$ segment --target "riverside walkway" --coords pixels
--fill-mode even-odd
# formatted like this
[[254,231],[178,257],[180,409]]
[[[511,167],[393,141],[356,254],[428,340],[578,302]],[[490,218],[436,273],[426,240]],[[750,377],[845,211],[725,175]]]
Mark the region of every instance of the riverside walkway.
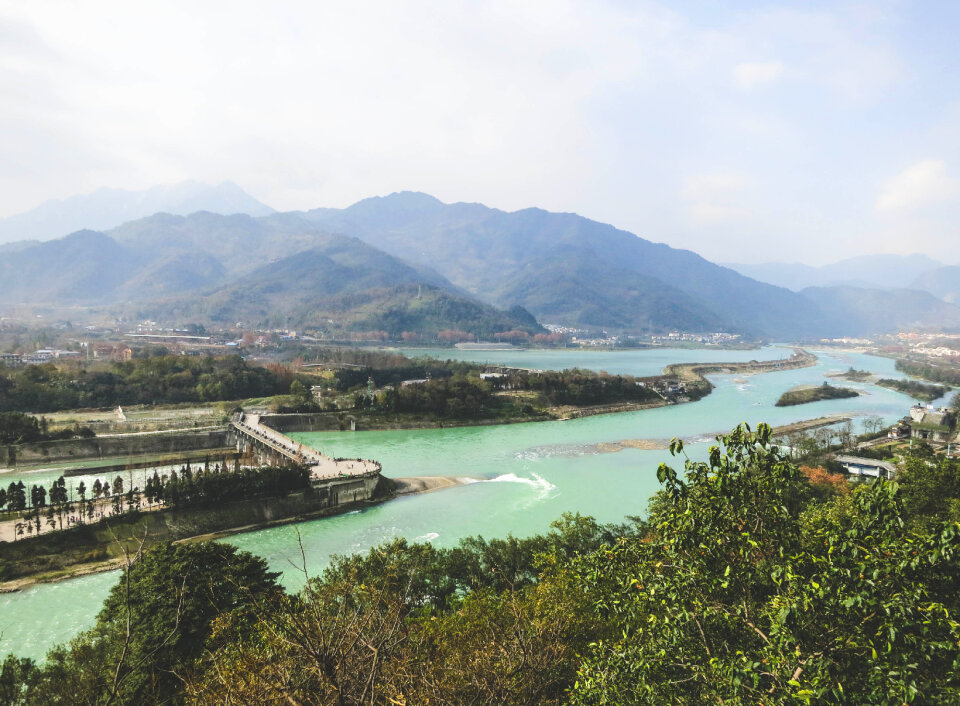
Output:
[[320,480],[350,476],[362,476],[381,472],[381,463],[372,460],[331,458],[310,447],[306,447],[283,434],[261,423],[259,414],[239,412],[231,421],[231,426],[238,438],[238,443],[245,443],[275,458],[281,458],[293,463],[301,464],[309,468],[313,479]]

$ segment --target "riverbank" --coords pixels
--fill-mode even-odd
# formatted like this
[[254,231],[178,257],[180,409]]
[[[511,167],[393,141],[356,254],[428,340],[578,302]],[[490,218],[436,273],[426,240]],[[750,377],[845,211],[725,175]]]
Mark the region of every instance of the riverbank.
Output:
[[705,375],[714,374],[736,374],[746,376],[809,367],[816,364],[818,357],[802,349],[795,349],[789,358],[779,360],[719,363],[683,363],[666,365],[661,375],[637,378],[645,385],[653,389],[669,390],[677,383],[682,383],[682,388],[666,393],[658,393],[660,398],[638,402],[623,402],[586,406],[567,405],[546,407],[540,411],[511,417],[456,419],[425,418],[417,415],[360,413],[350,410],[304,414],[266,414],[262,419],[265,424],[282,432],[364,431],[414,430],[419,429],[468,427],[565,420],[598,415],[623,413],[697,401],[710,394],[713,387]]
[[[500,425],[505,423],[565,419],[634,411],[693,401],[701,397],[690,389],[702,389],[703,395],[709,394],[713,387],[704,376],[711,373],[720,373],[748,375],[809,366],[815,364],[816,356],[798,350],[787,360],[759,362],[688,364],[669,364],[660,376],[637,379],[656,389],[664,389],[680,381],[686,383],[686,390],[671,394],[659,393],[658,399],[635,403],[617,403],[584,407],[567,406],[550,408],[548,412],[514,419],[460,420],[428,420],[392,415],[392,420],[381,414],[380,424],[370,429],[415,429],[443,427]],[[222,521],[210,526],[170,529],[165,520],[147,520],[146,516],[168,516],[168,510],[141,514],[144,524],[159,523],[151,532],[157,539],[188,540],[199,537],[214,538],[264,527],[275,521],[294,522],[330,513],[322,510],[315,515],[312,508],[301,508],[269,517],[239,513],[228,521]],[[78,558],[78,551],[64,553],[60,551],[47,553],[47,564],[28,568],[26,572],[36,574],[39,581],[60,579],[94,570],[109,570],[120,557],[95,553],[88,545],[86,554]],[[312,431],[319,425],[322,431],[336,423],[338,427],[357,418],[340,412],[309,415],[265,415],[263,421],[281,431]],[[428,492],[455,485],[464,480],[415,477],[392,489],[388,497]],[[630,440],[600,450],[607,452],[615,451],[614,447],[652,450],[662,448],[661,443],[644,440]],[[60,533],[52,533],[41,537],[28,538],[2,546],[22,546]],[[92,543],[98,546],[105,542],[102,537]],[[132,541],[135,535],[128,533],[127,539]]]
[[231,464],[240,456],[233,447],[210,451],[187,451],[172,455],[140,455],[129,457],[117,457],[110,459],[112,463],[98,463],[92,459],[83,460],[91,465],[80,465],[76,462],[68,462],[52,464],[28,464],[7,468],[0,468],[0,483],[6,477],[20,477],[24,474],[42,471],[60,471],[65,478],[80,476],[117,473],[130,470],[159,468],[180,466],[187,462],[194,464],[206,462],[218,463],[225,460]]
[[[684,459],[671,457],[667,451],[629,448],[617,453],[583,455],[582,449],[600,443],[632,439],[690,439],[684,449],[693,460],[707,460],[713,434],[730,431],[738,422],[767,423],[774,427],[828,415],[853,414],[856,419],[877,414],[889,425],[904,415],[910,404],[909,397],[881,388],[870,389],[870,396],[819,403],[815,408],[773,408],[782,391],[798,384],[821,384],[825,373],[852,367],[869,370],[880,377],[895,377],[892,360],[870,356],[820,354],[817,366],[778,374],[751,376],[744,385],[733,382],[736,375],[709,376],[716,389],[696,404],[671,405],[638,413],[595,416],[553,424],[509,424],[411,432],[400,431],[293,435],[296,440],[336,456],[376,458],[391,476],[455,475],[482,478],[485,482],[441,491],[410,495],[369,509],[327,519],[238,534],[221,540],[265,559],[271,571],[283,572],[283,583],[291,593],[301,588],[304,574],[291,568],[302,564],[300,537],[311,576],[328,566],[332,556],[363,552],[396,536],[450,547],[465,537],[505,538],[509,533],[518,538],[549,530],[550,523],[568,511],[595,517],[601,523],[616,523],[644,512],[648,499],[661,489],[654,472],[663,461],[679,469]],[[26,591],[0,596],[0,605],[7,618],[0,623],[9,652],[41,660],[54,642],[64,643],[91,624],[120,572],[84,576],[76,580],[37,585]],[[639,351],[630,354],[585,352],[576,357],[559,352],[530,359],[526,365],[537,368],[607,368],[610,373],[646,377],[658,374],[669,363],[787,358],[790,348],[740,354],[729,352]],[[519,353],[511,360],[493,360],[503,364],[522,365]]]
[[330,506],[329,497],[298,493],[282,498],[269,498],[229,503],[222,507],[185,510],[157,508],[67,530],[0,544],[0,564],[5,570],[11,560],[26,568],[24,574],[0,581],[0,593],[16,592],[40,583],[49,583],[123,568],[129,557],[135,555],[144,541],[144,548],[162,541],[187,542],[212,541],[235,535],[352,512],[383,503],[398,497],[426,493],[469,483],[475,479],[460,477],[425,476],[393,479],[379,478],[383,483],[378,493],[367,499]]
[[[352,409],[303,414],[264,414],[265,423],[279,431],[378,431],[485,426],[559,420],[636,411],[695,401],[709,394],[713,387],[704,375],[730,373],[748,375],[813,365],[817,357],[796,348],[792,357],[784,360],[717,363],[669,363],[659,375],[637,378],[652,389],[669,390],[679,381],[684,389],[660,393],[658,398],[637,402],[617,402],[587,406],[539,404],[525,405],[531,400],[520,391],[506,391],[501,394],[518,396],[518,403],[512,415],[481,418],[454,418],[417,414],[381,413]],[[174,465],[227,455],[231,458],[236,452],[227,439],[228,429],[224,427],[187,428],[102,435],[89,440],[75,440],[0,447],[0,472],[24,472],[61,468],[65,476],[115,472],[165,462]],[[199,405],[183,409],[157,408],[157,419],[176,421],[163,415],[173,410],[188,417],[212,411]]]
[[184,453],[217,456],[233,451],[227,426],[219,426],[199,431],[192,429],[182,429],[145,433],[114,434],[87,438],[34,442],[22,444],[0,446],[0,468],[17,468],[21,466],[41,466],[80,461],[141,456],[179,456]]

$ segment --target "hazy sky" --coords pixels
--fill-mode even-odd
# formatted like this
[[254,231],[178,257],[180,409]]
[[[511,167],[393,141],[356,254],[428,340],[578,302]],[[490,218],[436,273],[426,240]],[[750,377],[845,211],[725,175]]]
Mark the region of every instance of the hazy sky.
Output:
[[509,211],[529,206],[576,212],[721,261],[829,261],[860,252],[927,252],[951,263],[960,262],[960,94],[958,90],[960,2],[641,2],[631,1],[381,2],[313,0],[309,2],[129,2],[0,1],[0,216],[28,210],[41,202],[107,186],[136,189],[185,179],[232,180],[278,210],[346,205],[367,196],[407,189],[426,191],[446,201],[480,201]]

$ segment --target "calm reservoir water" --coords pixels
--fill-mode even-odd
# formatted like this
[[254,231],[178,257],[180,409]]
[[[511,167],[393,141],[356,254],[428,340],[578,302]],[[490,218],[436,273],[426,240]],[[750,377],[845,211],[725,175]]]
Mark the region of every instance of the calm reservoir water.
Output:
[[[826,374],[854,367],[890,377],[905,377],[895,371],[892,360],[854,353],[820,352],[817,366],[747,377],[713,376],[715,392],[697,403],[558,422],[408,431],[299,433],[292,436],[333,456],[377,458],[388,476],[454,475],[472,478],[469,484],[422,495],[399,499],[359,512],[237,535],[224,541],[264,557],[290,590],[303,585],[298,533],[305,548],[308,574],[317,575],[333,555],[361,551],[396,536],[447,546],[475,533],[487,536],[526,535],[545,531],[563,512],[580,512],[611,523],[644,512],[648,498],[657,490],[656,471],[659,462],[672,461],[667,450],[639,450],[615,444],[627,440],[667,440],[675,435],[687,439],[690,457],[704,457],[715,434],[727,431],[740,422],[781,424],[832,414],[880,415],[888,424],[905,415],[912,401],[905,395],[868,384],[841,383],[867,392],[862,397],[784,408],[773,407],[779,396],[794,385],[823,383]],[[91,624],[118,572],[108,572],[0,595],[0,652],[41,658],[53,643],[66,641]],[[790,349],[768,347],[752,351],[701,350],[575,351],[426,351],[434,356],[541,369],[585,368],[635,375],[656,375],[667,363],[766,360],[788,357]],[[2,484],[21,478],[28,484],[53,482],[59,470],[0,474]],[[69,480],[90,485],[94,477],[78,477]]]

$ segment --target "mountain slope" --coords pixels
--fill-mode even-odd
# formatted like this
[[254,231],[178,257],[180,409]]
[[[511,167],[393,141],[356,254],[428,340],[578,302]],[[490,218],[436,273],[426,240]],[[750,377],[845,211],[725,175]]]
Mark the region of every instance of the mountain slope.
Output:
[[852,287],[818,287],[801,290],[801,294],[817,304],[829,316],[845,322],[843,329],[844,335],[867,335],[891,331],[916,329],[927,330],[960,330],[960,307],[945,302],[928,293],[909,289],[868,289]]
[[9,304],[101,305],[131,315],[169,322],[207,322],[231,325],[238,321],[257,326],[307,325],[339,332],[382,330],[395,337],[406,331],[429,337],[444,329],[457,329],[482,336],[515,329],[535,333],[544,331],[526,310],[505,312],[474,300],[429,267],[406,263],[356,238],[327,234],[297,214],[273,214],[259,219],[240,214],[224,216],[202,211],[188,216],[158,214],[126,224],[109,232],[81,231],[61,239],[9,248],[0,262],[0,301]]
[[[212,321],[275,325],[287,323],[349,330],[424,331],[457,328],[485,335],[514,328],[537,331],[529,311],[552,323],[635,332],[724,330],[784,340],[887,331],[908,327],[955,328],[959,309],[922,292],[845,287],[807,288],[801,294],[751,279],[687,251],[675,249],[576,215],[529,209],[508,213],[477,204],[445,204],[427,195],[406,193],[364,200],[348,208],[255,216],[199,212],[184,216],[159,213],[104,232],[82,231],[53,242],[23,243],[3,248],[0,260],[0,302],[111,306],[173,323]],[[943,286],[956,274],[946,267]]]
[[185,215],[199,211],[207,211],[223,214],[244,213],[255,216],[269,215],[274,210],[258,201],[230,181],[213,186],[193,181],[187,181],[175,185],[155,187],[142,191],[103,188],[90,194],[74,196],[66,199],[48,201],[27,212],[0,219],[0,243],[24,240],[49,240],[81,229],[106,230],[128,221],[141,218],[160,212]]
[[107,232],[119,243],[148,257],[163,257],[182,252],[198,252],[216,257],[230,273],[250,271],[262,264],[314,246],[322,230],[315,225],[295,215],[279,214],[255,218],[245,214],[222,215],[210,212],[197,212],[187,216],[159,213],[134,221],[128,222]]
[[918,277],[911,283],[910,288],[927,292],[940,299],[953,304],[960,304],[960,266],[944,266],[923,274]]
[[943,265],[923,254],[902,255],[878,254],[860,256],[817,267],[795,263],[731,264],[725,265],[744,275],[762,282],[771,283],[797,291],[810,287],[854,286],[872,288],[910,288],[913,281],[922,274]]
[[339,331],[383,330],[395,337],[406,331],[429,336],[445,329],[461,329],[481,336],[517,328],[533,333],[544,331],[536,322],[463,297],[435,273],[428,273],[383,253],[356,239],[327,235],[323,244],[258,268],[230,284],[209,291],[172,300],[143,303],[137,306],[137,315],[166,319],[201,321],[229,324],[239,321],[258,326],[307,326]]
[[[484,300],[500,306],[518,302],[540,317],[551,315],[564,316],[555,323],[609,327],[616,320],[623,328],[642,330],[650,328],[649,307],[636,308],[636,300],[616,295],[626,273],[645,279],[639,290],[683,293],[672,300],[674,324],[665,317],[659,323],[664,328],[681,327],[686,320],[750,334],[793,338],[822,331],[825,317],[811,301],[782,288],[756,282],[729,269],[712,264],[696,254],[647,241],[625,231],[572,214],[550,213],[537,208],[508,213],[476,204],[445,204],[425,194],[404,193],[364,200],[344,210],[328,209],[306,212],[304,216],[326,230],[349,233],[405,260],[430,264],[456,284]],[[579,268],[551,280],[536,273],[557,268],[557,258],[575,250]],[[536,286],[521,286],[525,277],[530,284],[536,278]],[[598,298],[606,303],[601,309],[595,306]]]
[[128,278],[118,287],[115,295],[118,300],[140,300],[175,295],[185,292],[211,287],[226,280],[227,276],[226,270],[220,261],[209,254],[192,252],[174,254],[155,260]]
[[41,243],[25,249],[5,254],[0,260],[0,301],[22,304],[92,302],[108,301],[131,272],[140,270],[143,264],[139,257],[104,234],[92,231],[79,231],[56,241]]
[[678,290],[657,280],[628,270],[602,265],[588,255],[573,248],[555,253],[549,260],[542,260],[506,279],[498,289],[498,300],[523,303],[549,321],[562,321],[574,326],[598,326],[614,329],[629,329],[637,331],[660,331],[671,329],[699,331],[716,330],[724,327],[725,321],[707,308]]

